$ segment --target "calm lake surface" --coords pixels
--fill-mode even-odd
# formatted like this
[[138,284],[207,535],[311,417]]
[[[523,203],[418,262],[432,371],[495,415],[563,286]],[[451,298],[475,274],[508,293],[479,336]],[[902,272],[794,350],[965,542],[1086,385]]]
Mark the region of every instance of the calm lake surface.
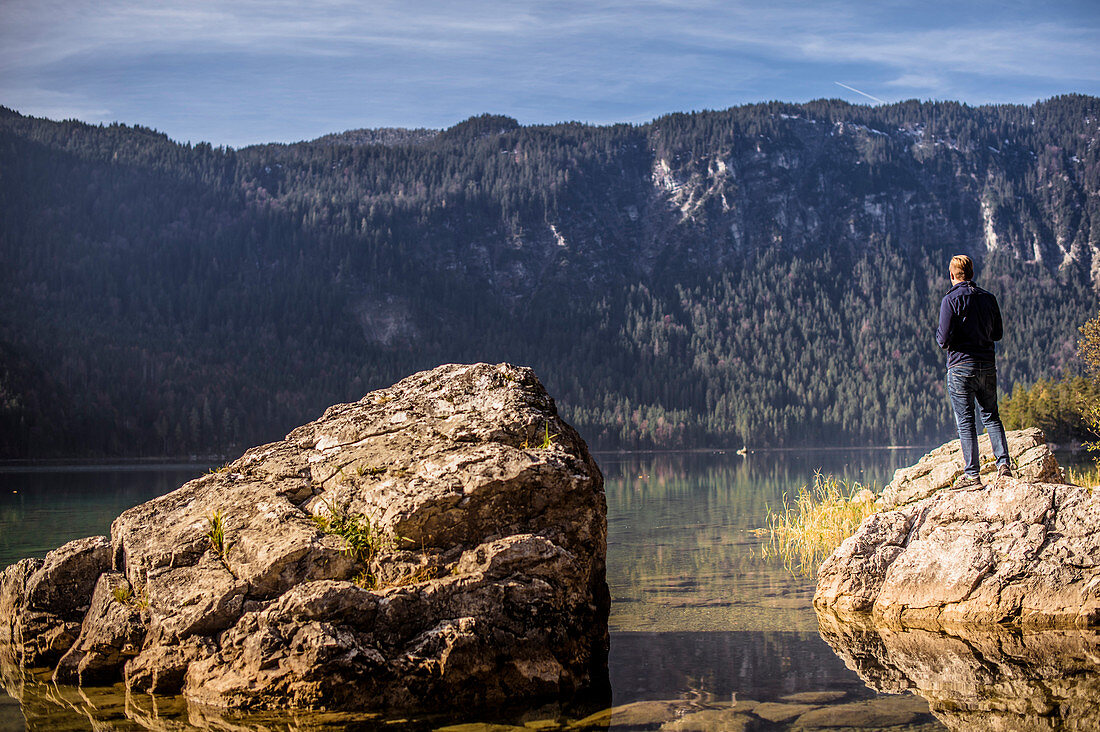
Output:
[[[896,468],[914,463],[925,449],[906,449],[757,452],[742,456],[729,452],[596,455],[606,477],[609,533],[608,580],[612,595],[610,673],[613,706],[633,705],[596,725],[621,729],[667,726],[696,710],[756,709],[749,729],[787,729],[809,710],[833,727],[880,729],[944,729],[921,696],[881,694],[866,684],[822,637],[812,605],[814,577],[795,576],[765,555],[753,530],[764,525],[768,509],[811,482],[815,470],[880,488]],[[167,492],[203,472],[207,466],[171,466],[0,471],[0,568],[26,556],[39,556],[73,538],[108,533],[111,522],[123,509]],[[91,729],[93,724],[81,700],[90,700],[99,729],[185,729],[196,727],[247,729],[395,728],[381,720],[334,715],[302,715],[234,720],[232,725],[208,721],[178,700],[166,700],[151,711],[118,693],[118,688],[83,694],[55,691],[54,708],[39,698],[27,713],[31,729]],[[0,691],[0,730],[27,728],[19,702]],[[542,709],[507,718],[531,729],[555,729],[544,717],[562,719],[566,712]],[[419,728],[489,720],[483,717],[435,719]],[[698,729],[743,728],[719,723]],[[858,667],[859,652],[847,660]],[[803,716],[799,729],[813,720]]]

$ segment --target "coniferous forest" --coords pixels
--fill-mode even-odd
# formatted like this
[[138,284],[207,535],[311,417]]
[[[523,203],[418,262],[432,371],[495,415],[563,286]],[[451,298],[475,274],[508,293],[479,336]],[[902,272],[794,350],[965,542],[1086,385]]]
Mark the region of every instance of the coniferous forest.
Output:
[[966,252],[977,260],[976,281],[1000,298],[1007,331],[998,356],[1002,392],[1077,373],[1076,328],[1097,313],[1100,284],[1100,98],[1066,95],[1027,107],[908,102],[871,108],[830,100],[799,104],[772,103],[663,117],[644,125],[520,125],[510,118],[484,115],[443,130],[356,130],[305,142],[233,149],[177,143],[148,128],[36,119],[0,107],[0,458],[226,454],[279,437],[324,409],[443,362],[506,361],[533,366],[569,420],[597,447],[793,446],[940,442],[954,433],[934,331],[949,256]]

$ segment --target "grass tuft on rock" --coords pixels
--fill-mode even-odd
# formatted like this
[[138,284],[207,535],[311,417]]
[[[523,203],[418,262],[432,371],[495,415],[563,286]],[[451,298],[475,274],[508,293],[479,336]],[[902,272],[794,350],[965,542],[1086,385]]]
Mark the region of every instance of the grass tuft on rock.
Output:
[[768,537],[763,547],[764,558],[780,558],[785,568],[792,573],[805,576],[816,570],[818,564],[855,531],[863,520],[877,511],[874,493],[858,483],[843,480],[815,472],[812,486],[800,488],[793,502],[784,492],[782,506],[777,512],[769,507],[765,527],[757,533]]
[[554,439],[561,436],[557,433],[550,434],[548,421],[544,423],[544,432],[538,443],[533,443],[532,439],[529,435],[520,446],[525,449],[549,449],[553,444]]
[[215,511],[207,516],[207,527],[206,536],[209,542],[211,549],[220,557],[224,559],[226,550],[225,537],[225,524],[224,515],[219,511]]
[[228,555],[229,544],[226,539],[225,532],[225,515],[220,511],[215,511],[207,516],[207,530],[205,534],[211,548],[229,573],[235,577],[237,576],[229,564]]
[[112,590],[112,594],[116,602],[125,605],[129,605],[133,599],[133,592],[129,585],[125,585],[121,586],[117,586]]
[[114,587],[112,591],[113,598],[120,604],[138,609],[144,609],[149,607],[149,602],[143,587],[136,594],[129,584]]
[[370,519],[364,514],[351,514],[341,511],[333,504],[326,501],[325,505],[328,509],[328,514],[313,515],[312,520],[323,532],[343,537],[345,544],[345,553],[360,562],[368,563],[389,543],[383,535],[371,526]]

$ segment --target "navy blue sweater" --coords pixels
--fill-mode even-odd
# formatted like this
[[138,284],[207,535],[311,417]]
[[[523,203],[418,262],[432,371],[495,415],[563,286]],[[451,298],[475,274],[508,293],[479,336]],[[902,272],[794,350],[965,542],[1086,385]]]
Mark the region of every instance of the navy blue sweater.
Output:
[[995,342],[1002,338],[1002,320],[998,304],[994,295],[978,287],[971,281],[966,281],[954,285],[942,299],[936,338],[941,348],[947,350],[947,367],[968,363],[995,362]]

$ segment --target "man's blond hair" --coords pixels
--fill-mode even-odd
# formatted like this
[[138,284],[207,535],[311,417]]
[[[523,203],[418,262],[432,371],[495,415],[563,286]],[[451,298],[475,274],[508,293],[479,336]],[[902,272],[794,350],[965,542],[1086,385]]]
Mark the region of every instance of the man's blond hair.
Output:
[[949,268],[949,273],[953,278],[964,281],[969,281],[973,279],[973,263],[970,257],[966,255],[955,255],[951,260]]

